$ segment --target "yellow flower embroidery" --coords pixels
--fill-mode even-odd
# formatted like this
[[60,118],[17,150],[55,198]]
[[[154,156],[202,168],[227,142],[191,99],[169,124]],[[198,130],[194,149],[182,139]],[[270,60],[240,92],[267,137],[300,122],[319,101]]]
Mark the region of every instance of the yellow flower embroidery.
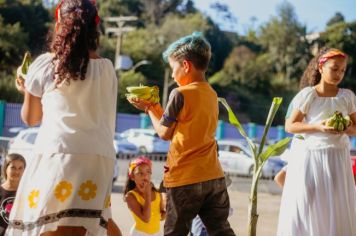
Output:
[[93,198],[95,198],[96,194],[97,186],[90,180],[87,181],[81,184],[80,189],[79,188],[78,194],[82,199],[83,200],[89,200]]
[[64,181],[60,181],[62,182],[58,183],[55,189],[55,196],[59,201],[63,202],[71,195],[72,191],[72,184],[70,182]]
[[37,208],[38,204],[39,198],[40,193],[39,190],[32,190],[30,194],[28,196],[29,207],[32,208]]
[[104,204],[104,208],[106,208],[110,207],[111,203],[111,198],[109,194],[107,197],[106,195],[105,203]]

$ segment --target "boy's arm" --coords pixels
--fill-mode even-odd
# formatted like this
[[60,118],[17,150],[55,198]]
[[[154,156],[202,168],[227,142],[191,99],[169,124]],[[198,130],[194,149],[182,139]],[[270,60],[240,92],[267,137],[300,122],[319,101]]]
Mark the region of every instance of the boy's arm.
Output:
[[171,140],[172,138],[175,127],[175,124],[171,125],[171,127],[168,127],[161,124],[160,121],[163,115],[163,111],[162,107],[158,104],[155,105],[150,107],[147,111],[149,116],[150,116],[153,126],[159,137],[163,139],[164,140]]

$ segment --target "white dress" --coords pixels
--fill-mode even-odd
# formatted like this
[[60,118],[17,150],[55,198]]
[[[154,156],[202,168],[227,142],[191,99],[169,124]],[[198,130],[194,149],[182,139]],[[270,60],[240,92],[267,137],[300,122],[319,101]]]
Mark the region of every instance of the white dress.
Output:
[[[277,235],[281,236],[356,236],[356,200],[355,185],[352,173],[350,153],[350,143],[348,135],[340,135],[320,133],[309,133],[304,135],[305,139],[306,150],[304,155],[292,157],[289,161],[285,184],[282,196]],[[305,123],[316,123],[328,118],[336,111],[342,112],[344,116],[356,112],[356,99],[354,93],[347,89],[340,89],[336,97],[319,97],[313,87],[308,87],[297,93],[296,98],[295,109],[300,110],[305,116]]]
[[36,236],[47,231],[54,231],[59,226],[80,226],[86,228],[88,235],[106,235],[107,220],[111,217],[110,200],[115,154],[113,143],[116,115],[117,80],[112,63],[107,59],[89,59],[85,80],[70,81],[70,85],[64,84],[56,88],[53,81],[54,74],[53,55],[49,53],[41,54],[31,65],[25,83],[26,89],[33,95],[41,98],[43,113],[42,123],[35,144],[35,150],[25,170],[18,189],[16,199],[10,215],[10,222],[6,235]]

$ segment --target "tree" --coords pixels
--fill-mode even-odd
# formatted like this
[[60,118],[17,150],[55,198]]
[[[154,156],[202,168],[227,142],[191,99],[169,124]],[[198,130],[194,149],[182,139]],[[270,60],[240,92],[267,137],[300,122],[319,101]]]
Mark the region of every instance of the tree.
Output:
[[278,6],[277,13],[278,11],[277,17],[272,17],[271,20],[261,27],[260,30],[259,42],[267,52],[270,59],[274,66],[273,67],[276,73],[275,79],[281,83],[286,81],[299,79],[299,76],[304,69],[306,67],[309,55],[309,44],[305,38],[306,34],[306,26],[299,23],[293,7],[290,3],[285,2]]
[[117,101],[118,107],[118,111],[122,112],[123,111],[129,113],[139,113],[140,111],[132,106],[126,99],[126,95],[127,91],[126,92],[126,87],[131,86],[137,86],[141,84],[146,84],[147,82],[145,76],[140,73],[136,73],[135,71],[131,70],[129,70],[129,71],[121,73],[118,85],[118,103]]
[[337,48],[345,52],[348,56],[348,67],[345,76],[341,85],[343,87],[349,88],[355,90],[356,88],[356,28],[356,21],[354,21],[349,23],[343,22],[336,23],[327,28],[327,30],[321,34],[320,38],[316,41],[321,45],[319,46],[324,46]]
[[328,27],[333,25],[337,23],[344,22],[345,22],[344,16],[339,12],[336,12],[334,16],[327,22],[327,25]]
[[[21,26],[23,32],[28,34],[27,42],[26,43],[28,47],[32,53],[37,54],[45,50],[47,37],[48,27],[52,19],[50,18],[49,13],[42,5],[42,1],[38,0],[29,1],[25,0],[21,1],[17,0],[13,0],[8,3],[2,4],[0,6],[0,14],[3,18],[3,23],[13,25],[17,23]],[[11,43],[17,43],[15,40]]]
[[0,70],[8,73],[12,73],[13,68],[19,65],[24,51],[28,49],[27,43],[28,35],[22,31],[22,28],[20,27],[20,23],[10,24],[4,24],[2,16],[0,14],[0,59],[1,57],[0,64]]

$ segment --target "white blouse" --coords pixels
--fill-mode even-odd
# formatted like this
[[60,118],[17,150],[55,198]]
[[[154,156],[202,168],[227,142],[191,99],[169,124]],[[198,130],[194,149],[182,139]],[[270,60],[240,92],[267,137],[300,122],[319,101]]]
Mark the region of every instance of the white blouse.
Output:
[[64,84],[56,88],[54,81],[54,65],[52,62],[53,54],[46,53],[39,56],[30,66],[25,82],[26,90],[33,95],[41,98],[43,112],[42,123],[36,140],[35,149],[35,153],[57,153],[80,154],[102,155],[110,158],[115,158],[115,151],[113,145],[113,139],[115,130],[116,116],[117,90],[117,80],[114,68],[110,60],[106,59],[90,59],[88,65],[85,80],[71,80],[69,85]]
[[[306,87],[297,94],[293,100],[294,109],[297,109],[302,112],[305,116],[305,122],[309,124],[315,124],[327,119],[334,114],[335,110],[341,112],[343,116],[350,115],[356,112],[356,99],[355,95],[351,90],[347,89],[340,89],[335,97],[320,97],[317,93],[314,87]],[[315,148],[338,147],[342,147],[349,146],[350,142],[348,136],[345,134],[333,134],[318,132],[314,133],[306,133],[305,138],[308,147]]]

